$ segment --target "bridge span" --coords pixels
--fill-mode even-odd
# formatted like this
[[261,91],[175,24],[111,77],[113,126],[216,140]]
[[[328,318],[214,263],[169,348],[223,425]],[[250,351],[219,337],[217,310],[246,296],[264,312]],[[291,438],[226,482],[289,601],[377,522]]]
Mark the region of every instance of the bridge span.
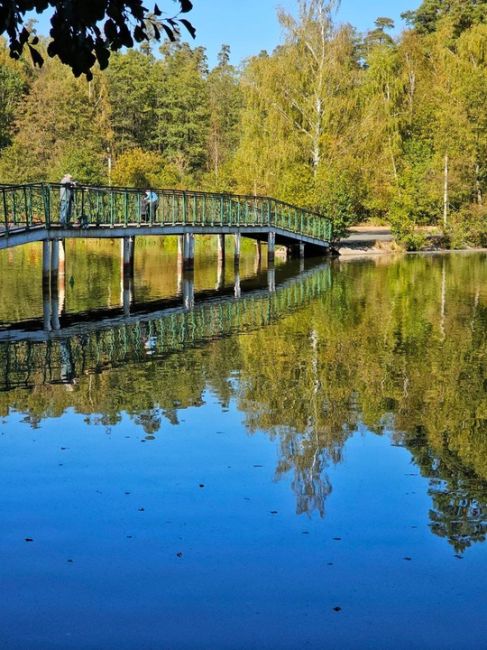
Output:
[[268,259],[273,262],[276,244],[285,246],[291,255],[318,256],[330,252],[333,232],[331,221],[322,215],[269,197],[263,197],[175,190],[152,190],[154,199],[150,204],[144,201],[144,192],[136,189],[113,187],[74,186],[73,201],[69,209],[69,222],[65,223],[60,197],[61,184],[36,183],[20,185],[0,185],[0,250],[33,242],[44,242],[45,268],[55,272],[57,260],[56,242],[71,238],[119,238],[125,241],[125,257],[128,265],[133,255],[133,238],[137,236],[179,236],[184,268],[191,268],[194,260],[194,235],[217,235],[221,256],[225,251],[225,236],[232,235],[235,241],[235,263],[240,257],[240,238],[244,236],[256,240],[259,253],[261,243],[266,243]]

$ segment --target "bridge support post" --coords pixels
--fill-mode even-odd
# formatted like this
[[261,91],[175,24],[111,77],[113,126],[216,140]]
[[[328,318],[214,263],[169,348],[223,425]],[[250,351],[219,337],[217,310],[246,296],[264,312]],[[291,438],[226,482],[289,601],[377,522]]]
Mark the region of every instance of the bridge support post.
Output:
[[241,235],[240,233],[236,233],[234,237],[235,237],[235,242],[234,263],[234,267],[238,267],[240,263],[241,239]]
[[185,310],[189,311],[194,308],[194,272],[189,271],[184,274],[183,279],[183,302]]
[[[46,277],[43,274],[43,329],[47,332],[52,330],[51,322],[51,303],[50,282],[49,269]],[[48,244],[48,253],[50,258],[50,242],[43,242]]]
[[269,264],[267,272],[268,290],[270,293],[274,293],[276,291],[275,280],[275,268],[273,264]]
[[134,264],[134,257],[135,241],[133,237],[125,237],[121,239],[121,299],[124,315],[126,316],[130,315],[130,310],[133,300],[133,286]]
[[[65,289],[64,266],[62,262],[60,267],[59,263],[57,267],[62,269],[62,273],[60,272],[51,275],[51,290],[50,313],[52,329],[57,330],[61,329],[60,319],[64,310],[65,302]],[[61,244],[59,247],[54,247],[59,251],[55,254],[61,257],[64,255],[61,242],[56,241],[56,243]]]
[[262,261],[262,251],[261,242],[260,240],[256,240],[256,255],[254,265],[254,273],[257,274],[261,271]]
[[50,280],[51,258],[51,241],[47,240],[42,241],[43,247],[43,262],[42,266],[43,284],[49,284]]
[[121,250],[122,262],[124,271],[124,275],[128,273],[129,275],[133,275],[134,269],[134,261],[135,241],[135,237],[122,237]]
[[291,245],[287,249],[289,256],[294,259],[296,258],[303,259],[305,255],[305,245],[303,242],[299,242],[301,243]]
[[123,310],[125,316],[130,316],[131,306],[133,302],[133,277],[129,274],[124,274],[122,280],[121,294],[121,299]]
[[240,274],[238,270],[236,270],[235,274],[234,295],[238,300],[241,296],[241,291]]
[[225,235],[217,235],[217,243],[218,257],[218,261],[220,261],[224,263],[225,257]]
[[215,289],[220,291],[224,288],[225,284],[225,271],[226,269],[224,259],[219,259],[217,263],[217,279]]
[[268,264],[273,264],[275,257],[275,232],[269,232],[268,237]]
[[195,235],[191,233],[187,233],[184,235],[183,258],[183,271],[192,270],[194,269]]
[[60,255],[60,249],[61,241],[57,239],[51,241],[51,256],[50,261],[51,283],[54,283],[54,278],[56,278],[56,282],[59,271]]

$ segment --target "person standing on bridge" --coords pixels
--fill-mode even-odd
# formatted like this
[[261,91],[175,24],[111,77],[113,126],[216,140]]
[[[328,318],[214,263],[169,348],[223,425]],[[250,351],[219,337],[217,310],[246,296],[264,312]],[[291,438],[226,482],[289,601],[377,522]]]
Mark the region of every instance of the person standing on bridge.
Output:
[[142,209],[142,218],[145,219],[149,218],[152,221],[155,217],[158,206],[158,197],[157,193],[152,190],[147,189],[145,193],[143,198]]
[[60,221],[61,225],[68,225],[70,221],[74,203],[74,189],[76,185],[71,174],[65,174],[61,180],[60,199]]

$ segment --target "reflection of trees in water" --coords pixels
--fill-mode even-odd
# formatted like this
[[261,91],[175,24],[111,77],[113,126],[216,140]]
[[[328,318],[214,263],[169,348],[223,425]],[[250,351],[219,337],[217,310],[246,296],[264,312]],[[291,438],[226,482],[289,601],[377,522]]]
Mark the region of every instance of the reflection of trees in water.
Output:
[[291,471],[293,475],[291,486],[296,496],[296,510],[297,514],[305,513],[310,515],[317,511],[322,518],[325,514],[325,501],[333,489],[326,473],[328,462],[326,451],[316,448],[311,450],[311,458],[309,450],[303,448],[299,449],[300,445],[292,444],[285,450],[281,444],[281,457],[276,470],[276,476],[278,477]]
[[487,536],[487,481],[481,479],[471,470],[463,465],[460,459],[445,446],[440,456],[435,453],[424,438],[417,438],[408,445],[423,476],[431,480],[428,493],[432,499],[432,508],[429,513],[431,530],[437,535],[447,539],[457,552],[461,553],[476,542],[484,542]]
[[[161,360],[151,359],[81,378],[71,394],[57,386],[38,386],[32,391],[14,391],[0,395],[0,414],[16,407],[35,422],[47,416],[61,415],[68,406],[87,414],[102,414],[105,422],[116,423],[124,411],[151,437],[157,435],[164,420],[177,424],[180,410],[203,404],[207,390],[212,392],[224,408],[234,399],[245,416],[249,432],[264,431],[278,443],[279,458],[275,477],[289,476],[297,503],[297,512],[324,516],[326,499],[332,490],[326,469],[342,460],[343,446],[361,422],[377,434],[392,429],[395,439],[410,450],[424,477],[430,479],[430,530],[448,540],[458,552],[486,538],[487,486],[487,343],[486,339],[487,309],[485,258],[457,257],[442,261],[419,257],[378,269],[370,264],[342,266],[333,273],[332,284],[311,304],[264,329],[210,343],[197,349],[186,349]],[[67,379],[72,374],[68,357],[62,372]],[[100,358],[100,369],[107,360]]]

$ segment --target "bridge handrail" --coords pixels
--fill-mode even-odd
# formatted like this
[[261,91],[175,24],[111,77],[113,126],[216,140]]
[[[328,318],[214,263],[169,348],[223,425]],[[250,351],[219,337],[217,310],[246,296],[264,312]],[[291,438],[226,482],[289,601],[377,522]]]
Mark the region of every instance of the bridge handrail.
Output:
[[[224,225],[273,225],[328,241],[332,239],[332,222],[328,217],[307,208],[299,207],[273,197],[176,189],[153,189],[162,208],[163,199],[173,198],[172,219],[158,219],[156,214],[149,211],[144,212],[143,202],[144,190],[119,186],[104,186],[80,184],[74,187],[75,198],[81,198],[81,204],[76,206],[76,216],[88,218],[90,223],[109,225],[119,224],[126,225],[130,223],[157,225],[166,225],[170,222],[209,225],[206,215],[207,206],[212,209],[209,221]],[[62,183],[37,182],[22,184],[0,184],[0,235],[21,227],[28,229],[36,225],[50,226],[61,222],[59,205]],[[96,209],[89,207],[97,213],[86,215],[85,198],[88,202],[96,200]],[[110,205],[103,205],[104,196],[108,198]],[[182,199],[182,204],[174,204],[174,199]],[[249,219],[250,205],[253,212],[253,219]],[[237,217],[231,213],[234,206],[237,211]],[[240,210],[243,205],[246,213],[241,215]],[[202,199],[202,208],[196,204]],[[118,205],[122,197],[124,205]],[[198,206],[202,212],[198,217]],[[225,213],[227,208],[231,216]],[[192,211],[192,218],[188,211]]]

